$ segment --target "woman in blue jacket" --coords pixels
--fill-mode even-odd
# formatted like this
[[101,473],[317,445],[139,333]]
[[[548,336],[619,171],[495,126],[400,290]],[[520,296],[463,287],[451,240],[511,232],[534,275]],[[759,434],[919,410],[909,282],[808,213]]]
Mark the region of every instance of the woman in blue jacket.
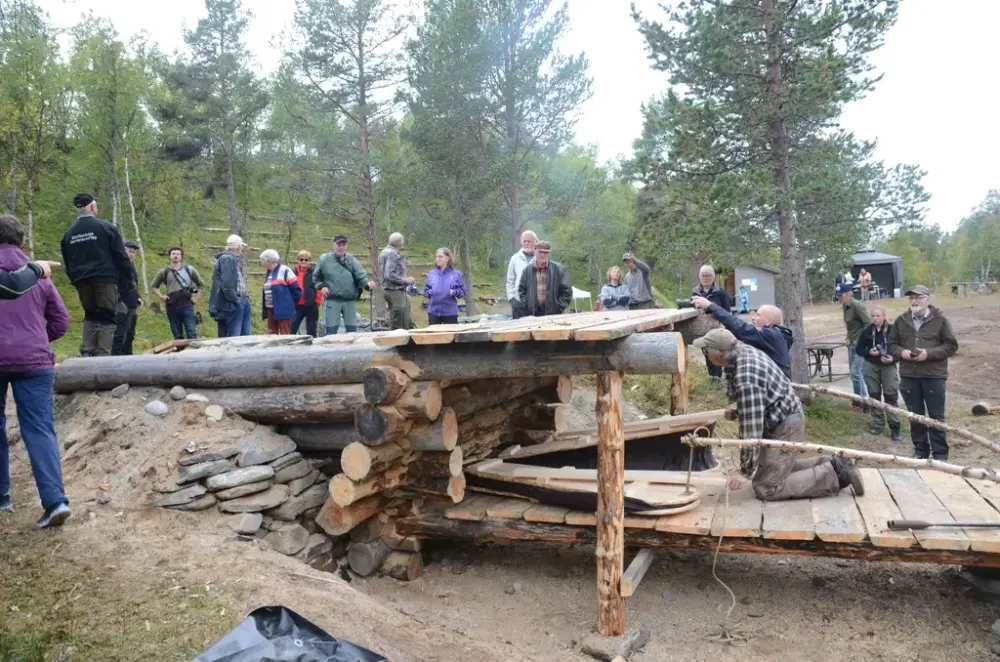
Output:
[[274,249],[268,249],[261,254],[260,259],[267,272],[262,294],[262,316],[267,322],[269,334],[291,335],[291,322],[296,312],[296,303],[303,294],[295,272],[280,262],[279,255]]
[[429,272],[422,296],[429,298],[428,309],[429,324],[452,324],[457,323],[459,310],[457,300],[464,297],[466,293],[466,288],[461,274],[454,266],[453,254],[449,248],[441,248],[436,251],[435,258],[436,267]]
[[624,310],[629,310],[630,296],[629,287],[622,282],[622,271],[620,267],[614,266],[609,269],[606,275],[608,282],[602,288],[600,294],[600,300],[605,311]]

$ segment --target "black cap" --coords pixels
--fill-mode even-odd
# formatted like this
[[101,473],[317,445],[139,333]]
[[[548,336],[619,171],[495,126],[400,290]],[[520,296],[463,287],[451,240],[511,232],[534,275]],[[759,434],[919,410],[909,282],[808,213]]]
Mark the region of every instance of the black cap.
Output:
[[126,248],[139,249],[139,247],[137,243],[130,241],[125,241],[124,244]]
[[76,195],[73,199],[74,207],[78,209],[82,209],[88,206],[95,201],[94,196],[88,193],[81,193]]
[[347,236],[341,235],[336,235],[333,239],[333,243],[345,242],[345,244],[348,240]]

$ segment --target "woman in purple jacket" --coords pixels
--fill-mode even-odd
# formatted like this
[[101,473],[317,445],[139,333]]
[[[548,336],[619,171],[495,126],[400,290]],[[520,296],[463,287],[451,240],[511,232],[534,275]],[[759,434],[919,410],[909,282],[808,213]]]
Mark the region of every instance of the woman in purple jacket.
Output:
[[[54,356],[48,344],[63,336],[68,328],[68,312],[50,279],[40,280],[33,289],[14,300],[0,302],[0,402],[6,402],[8,386],[12,388],[22,438],[28,453],[34,479],[45,512],[35,525],[42,528],[59,526],[69,518],[70,511],[63,487],[59,450],[54,428]],[[25,232],[18,220],[11,215],[0,216],[0,269],[16,270],[30,261],[21,250]],[[10,494],[9,455],[5,412],[0,408],[0,512],[13,510]]]
[[429,272],[423,292],[424,297],[429,298],[428,310],[429,324],[452,324],[457,323],[458,315],[458,306],[457,299],[464,297],[466,292],[465,285],[461,274],[454,266],[453,254],[449,248],[441,248],[436,251],[435,260],[436,268]]

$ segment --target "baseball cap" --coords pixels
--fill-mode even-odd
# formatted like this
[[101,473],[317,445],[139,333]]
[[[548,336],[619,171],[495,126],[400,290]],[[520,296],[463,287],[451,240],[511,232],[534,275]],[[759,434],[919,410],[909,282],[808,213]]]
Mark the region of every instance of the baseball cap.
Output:
[[78,209],[82,209],[86,207],[96,200],[95,199],[94,196],[88,193],[81,193],[74,196],[73,201],[74,207]]
[[551,246],[550,242],[546,241],[538,241],[535,245],[535,251],[551,252]]
[[839,296],[848,293],[852,292],[854,290],[850,284],[843,283],[838,285],[836,289],[836,294]]
[[130,241],[125,241],[124,244],[126,248],[139,249],[139,247],[137,243]]
[[622,257],[622,261],[626,261],[629,260],[630,256],[630,254],[629,252],[625,252]]
[[718,328],[710,331],[700,338],[694,341],[693,345],[697,348],[710,350],[718,352],[725,352],[734,348],[737,343],[736,337],[729,331],[723,328]]
[[238,234],[230,234],[226,241],[226,247],[231,246],[238,245],[246,247],[247,245]]
[[925,286],[921,285],[917,285],[913,287],[906,290],[905,296],[929,296],[931,291]]
[[342,235],[336,235],[333,239],[333,243],[348,242],[348,238],[346,236]]

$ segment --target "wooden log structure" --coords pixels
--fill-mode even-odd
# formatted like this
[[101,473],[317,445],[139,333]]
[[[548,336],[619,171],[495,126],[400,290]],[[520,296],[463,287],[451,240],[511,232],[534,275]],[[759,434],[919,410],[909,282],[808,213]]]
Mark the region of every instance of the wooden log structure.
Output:
[[401,581],[413,581],[421,576],[423,567],[420,553],[414,553],[402,551],[392,551],[384,559],[379,569],[379,572]]
[[816,385],[811,385],[792,384],[796,389],[808,391],[850,400],[876,409],[895,414],[910,421],[947,432],[956,436],[973,442],[996,452],[1000,452],[1000,444],[967,430],[955,427],[934,419],[916,414],[909,411],[888,405],[881,401]]
[[689,406],[689,387],[686,373],[672,373],[671,396],[671,402],[670,411],[671,415],[676,416],[686,414]]
[[722,439],[689,435],[684,438],[684,442],[696,446],[715,446],[725,448],[769,447],[785,451],[822,454],[863,461],[917,469],[929,469],[973,479],[980,479],[1000,483],[1000,472],[992,469],[961,466],[931,459],[919,459],[810,443],[784,441],[765,439]]
[[406,489],[414,492],[439,496],[445,496],[449,498],[455,503],[459,503],[464,500],[466,491],[466,482],[465,475],[460,473],[456,476],[444,477],[410,476],[405,485]]
[[547,402],[569,403],[572,395],[572,381],[570,377],[563,375],[558,377],[536,378],[517,378],[498,380],[479,380],[445,388],[443,395],[443,405],[452,408],[460,420],[466,418],[484,410],[498,406],[527,394],[541,391]]
[[409,447],[404,439],[399,442],[392,442],[376,446],[368,446],[359,442],[355,442],[345,448],[341,455],[340,461],[342,473],[353,481],[362,481],[372,475],[382,473],[406,455]]
[[505,426],[498,426],[463,438],[458,447],[463,452],[463,463],[466,464],[484,459],[507,440],[512,438],[510,430]]
[[406,417],[411,419],[432,421],[437,419],[442,409],[442,390],[437,382],[413,382],[392,402],[392,406]]
[[512,427],[527,430],[543,430],[560,431],[566,429],[564,408],[557,406],[550,406],[543,404],[527,405],[512,412],[509,420]]
[[300,450],[316,452],[327,452],[344,449],[351,444],[361,441],[356,429],[353,423],[315,424],[283,425],[278,427],[278,432],[287,436],[295,442]]
[[337,505],[348,506],[366,497],[387,492],[399,488],[406,484],[406,471],[405,466],[395,466],[380,474],[374,475],[363,481],[353,481],[344,474],[338,474],[331,479],[329,486],[330,496]]
[[334,502],[332,498],[328,498],[314,520],[329,535],[336,537],[349,532],[384,509],[390,501],[383,495],[376,495],[358,501],[347,506],[341,506]]
[[393,405],[383,406],[374,406],[366,403],[357,409],[354,415],[355,427],[362,443],[369,445],[378,445],[404,438],[410,430],[413,424],[412,419],[408,419],[397,409]]
[[326,422],[348,422],[353,420],[355,410],[366,404],[361,384],[343,384],[324,386],[296,386],[208,389],[198,391],[213,403],[229,409],[243,418],[266,424],[286,424]]
[[348,550],[348,564],[355,573],[362,576],[369,576],[377,570],[391,551],[388,545],[380,539],[365,543],[351,543]]
[[408,474],[418,476],[423,476],[439,478],[455,476],[462,474],[464,453],[462,447],[457,447],[449,451],[431,451],[414,453],[412,460],[407,462]]
[[261,348],[249,347],[237,353],[223,349],[188,350],[171,354],[72,358],[62,362],[56,374],[55,389],[59,393],[108,390],[120,385],[201,388],[234,388],[346,384],[361,384],[363,369],[377,365],[395,366],[415,380],[434,381],[475,378],[481,380],[533,377],[554,377],[619,370],[633,374],[659,374],[685,371],[685,344],[678,332],[652,332],[606,341],[490,342],[385,347],[367,343],[298,345]]
[[625,604],[621,589],[624,561],[624,425],[621,409],[622,372],[604,372],[597,375],[598,458],[597,515],[596,538],[598,611],[598,631],[603,637],[623,636],[625,628]]
[[412,450],[419,451],[451,451],[456,447],[459,433],[459,423],[454,410],[446,407],[436,421],[429,423],[420,423],[413,425],[407,436],[407,440]]
[[397,368],[389,366],[375,366],[362,370],[362,382],[365,398],[370,403],[374,405],[386,405],[391,404],[404,392],[411,382],[410,378],[402,371]]

